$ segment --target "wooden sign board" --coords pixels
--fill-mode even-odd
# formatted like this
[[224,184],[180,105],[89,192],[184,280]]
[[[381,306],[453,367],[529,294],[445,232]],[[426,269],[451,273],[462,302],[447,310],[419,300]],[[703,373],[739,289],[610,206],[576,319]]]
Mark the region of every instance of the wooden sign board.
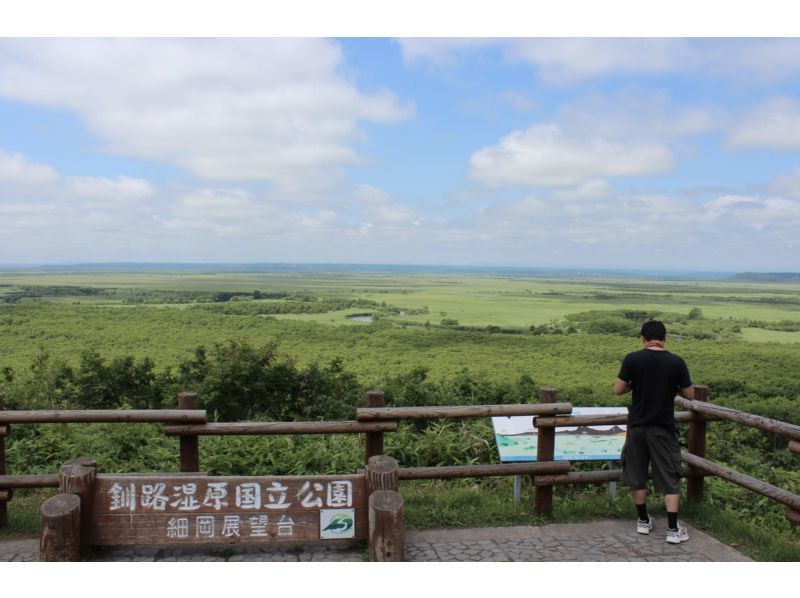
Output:
[[95,488],[90,545],[172,544],[295,541],[368,538],[367,503],[365,476],[232,477],[158,475],[98,475]]

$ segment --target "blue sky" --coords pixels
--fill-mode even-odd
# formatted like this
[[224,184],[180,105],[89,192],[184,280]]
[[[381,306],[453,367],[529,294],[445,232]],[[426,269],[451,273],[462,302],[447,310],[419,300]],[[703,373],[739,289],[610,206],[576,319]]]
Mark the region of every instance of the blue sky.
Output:
[[775,38],[292,38],[218,39],[0,38],[0,263],[146,262],[308,262],[487,265],[637,269],[798,271],[800,225],[800,40]]

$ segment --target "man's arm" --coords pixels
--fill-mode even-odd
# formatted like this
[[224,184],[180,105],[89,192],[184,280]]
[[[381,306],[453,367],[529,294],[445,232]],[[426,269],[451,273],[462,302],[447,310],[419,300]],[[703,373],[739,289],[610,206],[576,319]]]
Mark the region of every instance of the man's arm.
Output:
[[686,399],[693,400],[695,395],[693,386],[689,386],[684,388],[679,389],[678,394],[682,397]]
[[626,393],[631,390],[631,385],[630,381],[625,381],[619,378],[617,378],[614,383],[614,393],[617,395],[621,395]]

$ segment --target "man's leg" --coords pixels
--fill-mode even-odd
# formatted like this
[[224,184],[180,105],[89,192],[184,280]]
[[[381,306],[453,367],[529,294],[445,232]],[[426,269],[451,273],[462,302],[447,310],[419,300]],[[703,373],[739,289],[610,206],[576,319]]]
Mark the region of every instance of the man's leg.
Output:
[[664,500],[668,518],[668,529],[675,530],[679,529],[677,521],[679,508],[680,494],[668,494],[664,496]]
[[680,448],[677,437],[673,432],[663,429],[654,431],[650,439],[650,445],[652,461],[653,477],[655,490],[663,495],[668,521],[666,539],[667,543],[679,543],[687,541],[689,537],[686,528],[678,524],[678,515],[680,499],[680,484],[682,473],[682,466]]
[[646,488],[649,459],[646,441],[644,441],[644,431],[639,428],[629,428],[622,457],[623,467],[623,482],[631,487],[634,500],[638,512],[637,533],[648,534],[652,528],[652,521],[647,512],[646,498],[647,494]]
[[639,489],[633,491],[633,496],[636,508],[638,513],[637,530],[638,533],[647,534],[651,531],[653,526],[652,521],[647,511],[647,506],[646,502],[647,496],[647,489]]

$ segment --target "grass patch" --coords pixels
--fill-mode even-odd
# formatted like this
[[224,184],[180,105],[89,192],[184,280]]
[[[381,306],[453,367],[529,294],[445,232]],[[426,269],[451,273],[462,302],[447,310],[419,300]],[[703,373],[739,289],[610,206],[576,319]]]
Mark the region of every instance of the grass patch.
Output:
[[540,525],[548,520],[533,513],[530,500],[525,498],[523,489],[523,500],[517,503],[513,499],[513,478],[499,478],[478,481],[468,480],[422,480],[401,482],[400,489],[405,505],[405,520],[407,527],[415,529],[458,528],[524,525]]
[[14,491],[13,500],[7,503],[8,521],[7,527],[0,528],[0,541],[4,541],[25,538],[37,537],[39,533],[40,517],[40,509],[43,502],[57,493],[55,489],[22,489]]
[[759,527],[729,511],[707,503],[688,503],[682,507],[682,512],[692,525],[756,561],[775,562],[800,562],[800,533],[796,527],[792,528],[788,521],[776,522],[775,528],[769,530]]
[[800,343],[800,332],[791,332],[785,331],[767,330],[759,328],[744,327],[741,332],[742,338],[746,341],[764,343],[770,342],[779,343]]

